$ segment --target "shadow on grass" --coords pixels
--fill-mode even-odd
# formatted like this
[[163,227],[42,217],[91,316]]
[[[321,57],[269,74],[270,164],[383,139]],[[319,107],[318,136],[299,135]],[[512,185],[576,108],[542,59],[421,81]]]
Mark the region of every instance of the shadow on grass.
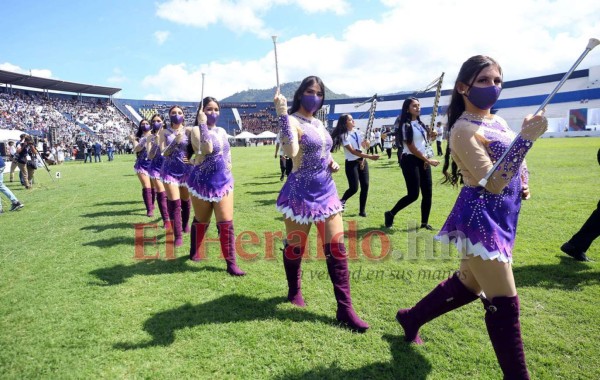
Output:
[[97,225],[85,226],[80,228],[81,231],[87,230],[92,231],[97,233],[100,232],[113,229],[129,229],[133,230],[134,228],[133,224],[131,223],[111,223],[113,224]]
[[132,257],[134,250],[134,240],[133,236],[128,236],[126,237],[122,236],[120,237],[116,237],[88,242],[81,244],[84,246],[94,246],[100,248],[107,248],[116,246],[121,245],[126,245],[131,247]]
[[260,195],[266,195],[273,194],[275,198],[279,192],[279,190],[272,190],[268,191],[248,191],[244,192],[247,194]]
[[328,379],[408,379],[415,380],[426,379],[432,368],[428,360],[421,355],[415,348],[415,346],[404,341],[402,336],[386,335],[381,338],[390,344],[390,349],[392,357],[391,362],[379,362],[355,369],[345,370],[339,367],[335,361],[330,367],[319,367],[307,372],[299,374],[290,374],[276,378],[281,380]]
[[566,256],[560,256],[560,262],[558,265],[554,264],[549,264],[513,267],[513,272],[517,286],[522,287],[526,286],[539,287],[549,289],[576,290],[580,290],[582,286],[598,285],[600,282],[600,278],[596,272],[590,271],[591,267],[590,263],[580,262]]
[[275,297],[263,300],[238,294],[231,294],[202,304],[194,305],[187,303],[177,308],[158,313],[153,316],[144,323],[144,330],[152,336],[152,341],[141,343],[115,343],[114,348],[124,350],[138,349],[156,346],[169,346],[175,341],[175,331],[200,325],[233,323],[258,320],[289,320],[297,322],[308,321],[330,324],[337,323],[334,319],[322,316],[297,308],[293,310],[278,310],[277,305],[288,301],[285,297]]
[[243,183],[244,186],[249,186],[253,185],[257,186],[264,185],[268,185],[280,183],[284,183],[281,181],[273,181],[269,182],[251,182]]
[[99,212],[84,214],[81,215],[82,217],[91,218],[110,216],[120,216],[141,215],[146,216],[145,210],[142,208],[134,208],[136,209],[122,210],[111,210]]
[[277,197],[272,198],[274,199],[266,199],[260,200],[254,199],[253,201],[258,204],[262,206],[272,206],[276,204],[277,199],[276,199]]
[[141,204],[141,201],[113,201],[109,202],[105,202],[97,203],[90,207],[99,206],[111,206],[126,205]]
[[141,260],[134,264],[130,265],[117,265],[112,267],[98,269],[89,273],[100,279],[101,283],[92,283],[92,285],[105,286],[109,286],[122,284],[129,278],[140,275],[144,276],[168,274],[187,272],[202,272],[206,271],[213,272],[225,272],[225,265],[221,268],[210,266],[206,266],[196,267],[187,265],[188,257],[183,256],[174,260]]

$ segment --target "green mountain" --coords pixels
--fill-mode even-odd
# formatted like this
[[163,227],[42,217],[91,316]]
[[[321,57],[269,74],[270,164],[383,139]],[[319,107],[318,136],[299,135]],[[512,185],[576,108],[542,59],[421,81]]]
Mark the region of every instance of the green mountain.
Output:
[[[277,88],[273,87],[269,89],[251,89],[239,92],[220,100],[220,102],[272,102]],[[281,93],[288,99],[292,99],[295,92],[298,88],[301,82],[297,81],[298,82],[293,82],[280,84]],[[327,100],[338,99],[343,99],[350,98],[348,95],[335,93],[328,88],[327,87],[325,96]]]

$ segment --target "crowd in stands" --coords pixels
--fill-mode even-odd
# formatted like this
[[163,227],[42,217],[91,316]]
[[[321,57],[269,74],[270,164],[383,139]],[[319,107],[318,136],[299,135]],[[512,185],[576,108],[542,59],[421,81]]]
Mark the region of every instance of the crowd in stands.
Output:
[[255,112],[250,112],[242,111],[240,114],[243,129],[254,134],[258,134],[265,131],[269,131],[277,133],[278,129],[278,121],[274,106],[270,106]]
[[135,126],[118,111],[107,99],[87,98],[78,99],[71,96],[57,96],[32,91],[12,90],[10,94],[5,92],[0,92],[0,129],[12,129],[21,130],[38,137],[48,139],[53,147],[59,147],[70,152],[74,146],[99,142],[104,145],[110,142],[116,145],[124,142]]

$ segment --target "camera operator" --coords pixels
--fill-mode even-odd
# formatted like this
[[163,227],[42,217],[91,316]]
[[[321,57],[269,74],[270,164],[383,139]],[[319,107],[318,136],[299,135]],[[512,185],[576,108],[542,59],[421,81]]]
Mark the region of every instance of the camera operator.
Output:
[[22,144],[21,142],[16,151],[17,164],[22,174],[24,184],[27,189],[31,189],[34,175],[37,168],[36,160],[36,156],[37,150],[36,151],[32,137],[28,135],[24,137]]

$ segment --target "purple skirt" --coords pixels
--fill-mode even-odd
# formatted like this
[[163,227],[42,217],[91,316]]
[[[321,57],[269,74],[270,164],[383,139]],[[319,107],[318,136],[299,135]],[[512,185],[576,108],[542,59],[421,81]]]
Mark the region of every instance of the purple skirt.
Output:
[[136,160],[134,164],[134,171],[139,174],[149,175],[149,171],[151,163],[151,160],[147,159],[147,156],[144,154],[140,154],[140,155]]
[[150,168],[149,166],[148,174],[151,178],[159,180],[161,180],[160,173],[164,159],[163,155],[157,154],[151,161]]
[[321,159],[320,165],[307,169],[303,166],[290,174],[281,190],[277,200],[276,207],[285,217],[298,223],[305,224],[322,221],[333,215],[340,213],[343,209],[341,202],[338,196],[337,190],[331,174],[328,168],[328,163],[325,159]]
[[512,262],[512,254],[521,203],[521,181],[519,176],[515,176],[501,194],[493,194],[481,187],[463,187],[452,210],[445,223],[438,234],[438,239],[445,243],[453,242],[462,255],[472,255],[479,256],[486,260],[492,259],[504,262]]
[[233,176],[227,166],[226,162],[222,159],[213,159],[209,156],[203,162],[198,165],[194,166],[189,175],[187,181],[187,186],[189,190],[195,197],[211,202],[218,202],[226,195],[233,190],[234,184]]
[[163,182],[167,184],[174,184],[184,186],[187,180],[188,175],[192,168],[191,164],[184,163],[182,159],[177,157],[170,156],[164,158],[160,173],[160,177]]

